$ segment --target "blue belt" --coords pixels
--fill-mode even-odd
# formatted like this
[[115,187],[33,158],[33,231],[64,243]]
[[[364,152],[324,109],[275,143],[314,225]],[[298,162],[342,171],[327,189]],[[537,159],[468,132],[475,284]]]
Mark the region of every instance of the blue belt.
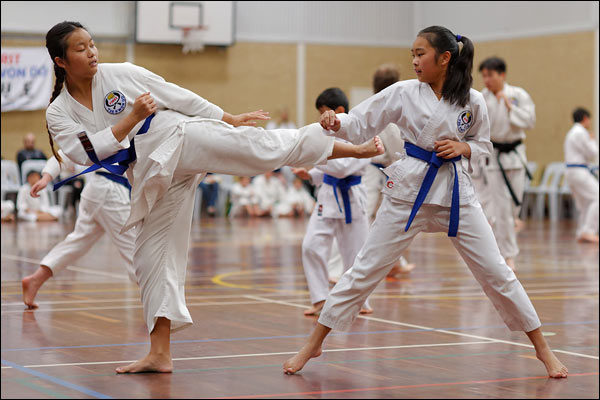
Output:
[[[69,181],[79,176],[96,170],[100,168],[104,168],[114,175],[121,176],[127,169],[130,163],[136,160],[136,155],[134,141],[134,137],[130,142],[130,147],[119,151],[115,154],[102,160],[99,160],[85,132],[81,132],[78,136],[81,141],[88,156],[94,164],[82,172],[59,182],[54,185],[53,190],[55,191]],[[140,135],[145,134],[148,130],[152,119],[154,118],[155,114],[151,114],[146,120],[136,135]]]
[[349,191],[352,186],[360,184],[362,177],[352,175],[345,178],[336,178],[331,175],[325,174],[323,180],[324,183],[332,186],[337,204],[340,211],[342,211],[339,202],[336,188],[339,188],[342,196],[344,206],[345,220],[346,224],[350,224],[352,221],[350,200],[349,197]]
[[566,164],[566,167],[570,168],[577,167],[583,168],[590,169],[587,164]]
[[409,218],[404,231],[407,232],[413,220],[424,201],[433,183],[439,168],[445,162],[452,162],[455,171],[450,214],[450,218],[448,234],[449,237],[456,237],[459,223],[459,191],[458,176],[455,162],[460,160],[462,156],[458,156],[451,159],[446,159],[438,158],[435,152],[425,150],[409,142],[405,142],[405,147],[407,155],[419,159],[428,163],[429,167],[421,185],[420,189],[414,204]]

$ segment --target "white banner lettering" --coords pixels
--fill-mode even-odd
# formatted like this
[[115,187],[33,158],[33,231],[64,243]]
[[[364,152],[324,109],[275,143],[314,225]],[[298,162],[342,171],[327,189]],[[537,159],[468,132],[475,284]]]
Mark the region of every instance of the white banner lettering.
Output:
[[48,105],[52,91],[53,77],[53,64],[45,47],[6,48],[2,46],[1,55],[1,112],[17,110],[30,110],[45,109]]

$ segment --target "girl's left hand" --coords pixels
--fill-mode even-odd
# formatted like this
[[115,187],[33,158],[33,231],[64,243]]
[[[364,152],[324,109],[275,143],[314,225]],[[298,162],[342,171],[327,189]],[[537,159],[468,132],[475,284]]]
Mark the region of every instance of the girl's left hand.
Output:
[[233,121],[232,125],[237,126],[256,126],[256,120],[270,120],[269,113],[270,112],[266,112],[261,109],[256,111],[240,114],[233,116]]
[[466,143],[446,139],[444,140],[434,142],[434,150],[436,153],[437,157],[447,159],[453,158],[458,156],[463,155],[469,159],[471,154],[470,146]]

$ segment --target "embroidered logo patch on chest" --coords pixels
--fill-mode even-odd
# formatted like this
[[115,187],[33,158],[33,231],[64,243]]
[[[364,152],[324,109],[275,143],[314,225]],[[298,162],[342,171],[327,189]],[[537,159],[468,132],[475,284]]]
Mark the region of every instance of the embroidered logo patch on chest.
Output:
[[120,91],[114,90],[108,93],[105,97],[104,102],[104,107],[107,112],[111,114],[118,114],[122,112],[125,108],[127,103],[126,97]]
[[471,126],[473,122],[473,117],[471,111],[466,110],[461,112],[458,118],[457,123],[457,127],[459,132],[461,133],[465,133]]

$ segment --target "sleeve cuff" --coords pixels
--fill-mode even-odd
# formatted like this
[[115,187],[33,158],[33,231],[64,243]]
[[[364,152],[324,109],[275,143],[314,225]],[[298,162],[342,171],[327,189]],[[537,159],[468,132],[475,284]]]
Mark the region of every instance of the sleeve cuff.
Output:
[[210,116],[211,119],[222,120],[224,113],[223,108],[222,110],[219,106],[213,105],[213,108],[210,113],[211,117]]
[[130,144],[128,137],[126,137],[120,142],[117,141],[112,131],[111,126],[100,131],[93,135],[88,136],[91,143],[98,158],[101,160],[113,155],[121,150],[129,148]]

